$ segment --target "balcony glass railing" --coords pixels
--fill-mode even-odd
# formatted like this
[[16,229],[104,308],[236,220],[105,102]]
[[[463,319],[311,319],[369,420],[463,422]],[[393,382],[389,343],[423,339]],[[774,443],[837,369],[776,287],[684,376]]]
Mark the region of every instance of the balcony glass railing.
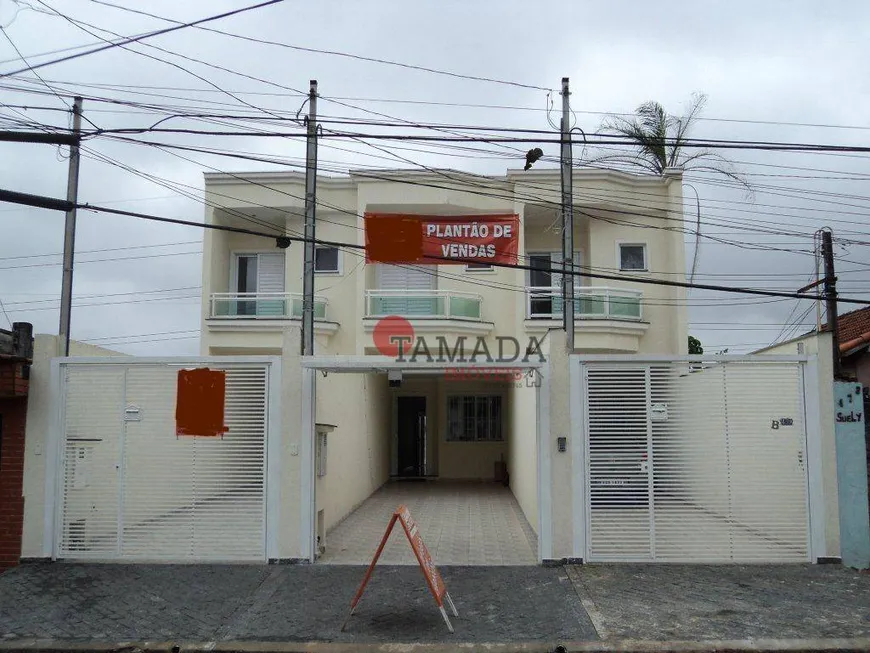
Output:
[[[301,294],[297,293],[213,293],[210,297],[210,318],[256,319],[272,319],[301,318],[303,310],[303,299]],[[326,320],[327,301],[323,298],[315,296],[314,307],[314,315],[316,320]]]
[[366,317],[381,317],[396,315],[407,317],[455,319],[481,320],[481,308],[482,300],[479,295],[455,291],[441,290],[368,290],[366,294]]
[[[575,316],[582,318],[597,318],[637,320],[642,319],[642,291],[603,287],[575,286]],[[527,318],[532,319],[561,319],[563,309],[562,291],[561,287],[529,287],[526,292],[527,298]]]

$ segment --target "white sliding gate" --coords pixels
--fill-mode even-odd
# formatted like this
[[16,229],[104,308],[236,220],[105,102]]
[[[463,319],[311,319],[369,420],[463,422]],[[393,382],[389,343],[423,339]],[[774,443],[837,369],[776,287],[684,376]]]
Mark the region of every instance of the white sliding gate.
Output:
[[760,362],[742,359],[707,363],[679,361],[646,362],[618,361],[588,361],[579,363],[580,397],[575,389],[571,400],[581,402],[584,453],[583,476],[585,503],[585,558],[590,561],[780,562],[809,560],[805,416],[802,361]]
[[[170,362],[116,362],[107,359],[98,363],[60,363],[60,435],[55,534],[58,559],[132,559],[166,561],[263,560],[266,556],[266,451],[269,411],[270,363],[226,363],[217,359]],[[230,429],[220,437],[176,436],[175,421],[177,372],[196,367],[226,370],[225,424]]]

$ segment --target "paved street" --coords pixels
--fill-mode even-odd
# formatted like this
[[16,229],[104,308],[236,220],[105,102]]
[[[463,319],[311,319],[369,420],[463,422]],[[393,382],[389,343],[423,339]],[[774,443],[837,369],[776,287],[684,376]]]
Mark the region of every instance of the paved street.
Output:
[[449,634],[417,568],[410,566],[379,566],[346,633],[339,630],[365,568],[339,565],[289,566],[207,565],[27,564],[0,575],[0,647],[38,639],[85,642],[154,641],[172,642],[247,641],[280,642],[427,642],[447,644],[461,642],[590,642],[598,640],[727,640],[849,638],[864,637],[870,650],[870,577],[838,566],[791,565],[787,566],[593,565],[567,568],[517,567],[443,567],[444,579],[461,615],[454,620],[456,635]]
[[620,564],[616,565],[588,565],[569,568],[569,573],[602,639],[689,640],[726,640],[770,638],[780,639],[870,637],[870,576],[836,565],[738,565]]
[[227,640],[384,642],[393,641],[414,642],[584,640],[596,639],[595,632],[583,609],[564,568],[520,567],[442,567],[443,578],[461,616],[452,620],[457,634],[450,635],[417,566],[378,566],[346,633],[339,632],[365,567],[332,565],[255,566],[243,565],[133,565],[33,564],[15,568],[0,577],[0,637],[7,639],[39,638],[110,641],[130,640],[197,641]]

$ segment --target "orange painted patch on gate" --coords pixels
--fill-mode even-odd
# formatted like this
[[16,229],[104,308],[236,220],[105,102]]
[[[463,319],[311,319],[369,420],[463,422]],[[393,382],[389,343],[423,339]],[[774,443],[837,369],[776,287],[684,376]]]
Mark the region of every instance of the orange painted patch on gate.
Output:
[[212,370],[205,368],[179,370],[177,378],[176,413],[176,436],[197,436],[214,437],[221,436],[230,429],[224,424],[225,412],[226,374],[224,370]]

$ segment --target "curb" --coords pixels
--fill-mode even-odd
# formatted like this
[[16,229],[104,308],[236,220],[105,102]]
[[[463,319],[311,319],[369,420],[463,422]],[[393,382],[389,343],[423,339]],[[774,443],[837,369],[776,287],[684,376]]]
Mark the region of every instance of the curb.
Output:
[[228,641],[178,642],[144,641],[134,642],[96,642],[42,639],[24,639],[17,641],[0,641],[0,652],[5,653],[261,653],[349,653],[356,651],[375,653],[450,653],[454,651],[497,653],[541,653],[557,651],[567,653],[748,653],[809,653],[814,652],[835,653],[870,653],[870,638],[843,638],[839,639],[783,639],[674,641],[624,640],[569,642],[525,642],[509,643],[487,642],[421,643],[383,643]]

